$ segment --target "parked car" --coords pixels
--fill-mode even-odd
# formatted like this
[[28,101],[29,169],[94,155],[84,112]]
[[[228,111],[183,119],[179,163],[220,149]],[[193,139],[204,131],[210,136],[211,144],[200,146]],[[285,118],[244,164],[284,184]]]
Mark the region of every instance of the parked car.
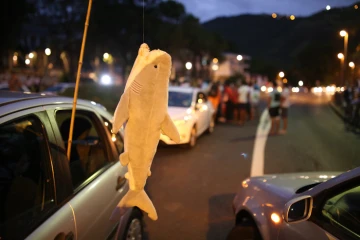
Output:
[[75,88],[75,83],[59,83],[46,89],[41,93],[44,93],[50,95],[55,95],[60,94],[64,92],[68,89],[71,88]]
[[118,161],[119,154],[123,151],[123,142],[121,134],[111,134],[111,122],[112,116],[102,106],[90,101],[78,100],[73,135],[70,159],[67,158],[67,148],[72,105],[72,99],[63,97],[18,93],[2,91],[0,95],[0,202],[0,239],[115,239],[142,239],[142,212],[136,208],[130,208],[116,221],[109,220],[118,203],[128,190],[128,183],[124,176],[127,170]]
[[233,206],[236,216],[236,221],[235,226],[229,235],[227,239],[262,239],[266,240],[275,239],[292,239],[290,240],[305,239],[327,240],[332,239],[360,239],[360,167],[342,174],[335,172],[325,172],[297,173],[273,175],[267,175],[259,177],[254,177],[244,180],[240,189],[233,202]]
[[[8,91],[10,90],[9,87],[8,83],[1,83],[0,86],[0,91]],[[25,85],[21,85],[21,91],[24,92],[30,93],[30,89]]]
[[[206,94],[197,88],[183,87],[169,87],[168,112],[179,132],[181,140],[180,144],[186,144],[190,147],[195,147],[197,138],[206,131],[210,133],[214,132],[215,120],[214,115],[215,111],[213,108],[211,103],[207,101]],[[161,135],[161,141],[169,145],[177,144],[165,135]]]

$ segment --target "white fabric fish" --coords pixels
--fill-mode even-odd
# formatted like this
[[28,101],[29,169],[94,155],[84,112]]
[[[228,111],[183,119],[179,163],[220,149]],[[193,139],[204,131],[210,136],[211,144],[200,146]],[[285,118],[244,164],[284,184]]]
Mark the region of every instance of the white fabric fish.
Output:
[[161,132],[169,137],[174,141],[180,143],[180,136],[167,111],[168,101],[168,91],[169,79],[171,71],[171,56],[165,52],[160,50],[156,50],[150,51],[147,44],[141,44],[138,55],[128,79],[124,92],[115,111],[114,117],[113,132],[117,132],[126,121],[124,143],[125,141],[125,149],[124,153],[120,155],[120,161],[123,166],[128,166],[128,172],[125,177],[129,180],[130,189],[118,205],[119,208],[136,206],[148,213],[149,217],[154,220],[158,218],[157,213],[153,204],[144,190],[147,178],[151,175],[150,169],[158,144]]

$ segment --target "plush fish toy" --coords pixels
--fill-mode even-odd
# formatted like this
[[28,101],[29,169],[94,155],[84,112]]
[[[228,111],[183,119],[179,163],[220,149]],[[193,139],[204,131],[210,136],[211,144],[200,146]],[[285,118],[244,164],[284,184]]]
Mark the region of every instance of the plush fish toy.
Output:
[[159,50],[150,50],[147,44],[142,44],[140,48],[123,93],[114,114],[113,133],[118,132],[121,127],[125,124],[125,134],[124,138],[125,150],[120,156],[120,161],[123,166],[128,166],[128,172],[125,177],[129,180],[130,189],[118,205],[119,208],[136,206],[148,213],[149,217],[154,220],[158,218],[156,210],[152,202],[144,190],[147,178],[151,175],[150,169],[159,141],[161,132],[166,135],[176,142],[180,143],[180,137],[176,127],[167,112],[168,102],[168,91],[169,79],[171,71],[171,56],[166,52]]

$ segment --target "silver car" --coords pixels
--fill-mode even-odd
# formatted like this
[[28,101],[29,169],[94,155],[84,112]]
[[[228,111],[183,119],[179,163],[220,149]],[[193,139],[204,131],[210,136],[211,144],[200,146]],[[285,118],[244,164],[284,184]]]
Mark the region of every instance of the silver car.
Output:
[[325,240],[332,239],[360,239],[360,167],[340,175],[336,172],[321,172],[267,175],[259,177],[254,177],[244,180],[240,189],[233,202],[233,208],[236,215],[236,224],[228,236],[228,239],[262,239],[266,240],[275,239],[290,239],[288,240],[307,239]]
[[112,221],[109,220],[118,203],[128,190],[128,182],[124,177],[127,169],[121,166],[118,160],[118,156],[123,150],[123,144],[122,137],[118,134],[111,134],[111,122],[112,116],[101,106],[93,102],[79,100],[76,113],[70,160],[66,155],[72,105],[72,98],[6,92],[0,90],[0,222],[0,239],[115,239],[142,239],[142,212],[136,208],[129,209]]

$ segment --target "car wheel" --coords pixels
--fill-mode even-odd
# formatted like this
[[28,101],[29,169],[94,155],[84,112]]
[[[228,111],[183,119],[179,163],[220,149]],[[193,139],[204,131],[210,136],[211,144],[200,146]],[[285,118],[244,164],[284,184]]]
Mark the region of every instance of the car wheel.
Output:
[[207,133],[210,134],[212,134],[214,132],[215,124],[215,117],[212,117],[210,121],[209,128],[207,129]]
[[189,148],[191,148],[195,147],[197,140],[196,131],[196,127],[194,126],[191,130],[190,135],[190,139],[188,145]]
[[236,226],[232,229],[227,238],[227,240],[262,240],[261,234],[260,233],[254,221],[251,217],[244,216],[240,217],[240,221],[237,222]]
[[143,230],[142,213],[137,209],[133,209],[132,213],[129,218],[125,231],[123,238],[120,239],[129,240],[142,240],[143,238]]

